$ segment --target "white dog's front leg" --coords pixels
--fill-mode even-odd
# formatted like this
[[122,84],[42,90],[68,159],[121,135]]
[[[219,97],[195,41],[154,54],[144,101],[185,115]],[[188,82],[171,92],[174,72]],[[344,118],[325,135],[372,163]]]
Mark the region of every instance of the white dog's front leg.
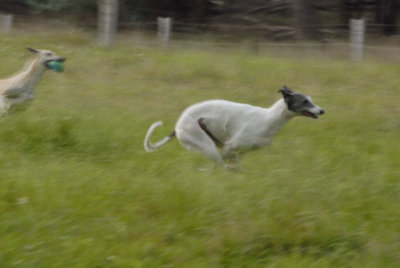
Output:
[[221,154],[225,162],[225,167],[228,169],[238,169],[239,165],[239,161],[240,159],[239,157],[240,153],[232,148],[231,144],[230,143],[226,143],[222,149]]
[[225,143],[221,151],[221,155],[224,160],[231,159],[229,158],[235,157],[235,153],[232,149],[231,145],[228,141],[227,143]]

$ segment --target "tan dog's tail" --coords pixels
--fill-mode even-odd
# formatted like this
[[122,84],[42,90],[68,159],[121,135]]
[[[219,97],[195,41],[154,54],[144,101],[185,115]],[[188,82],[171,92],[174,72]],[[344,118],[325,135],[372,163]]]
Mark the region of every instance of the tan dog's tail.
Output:
[[175,137],[175,131],[174,131],[169,135],[165,137],[161,140],[157,142],[154,144],[150,142],[150,140],[151,136],[156,128],[163,125],[162,121],[158,121],[154,123],[153,123],[148,130],[144,140],[144,149],[148,152],[153,152],[158,150],[158,148],[159,148],[167,143],[173,138]]

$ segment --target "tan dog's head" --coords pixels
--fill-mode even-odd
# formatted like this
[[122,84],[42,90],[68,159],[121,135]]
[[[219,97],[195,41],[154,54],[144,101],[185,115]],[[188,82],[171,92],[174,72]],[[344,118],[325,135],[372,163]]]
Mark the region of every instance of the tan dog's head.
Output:
[[50,69],[54,69],[50,63],[55,61],[56,62],[62,63],[67,59],[57,55],[57,54],[51,51],[47,50],[35,49],[36,48],[27,47],[27,50],[37,55],[42,63],[48,68]]

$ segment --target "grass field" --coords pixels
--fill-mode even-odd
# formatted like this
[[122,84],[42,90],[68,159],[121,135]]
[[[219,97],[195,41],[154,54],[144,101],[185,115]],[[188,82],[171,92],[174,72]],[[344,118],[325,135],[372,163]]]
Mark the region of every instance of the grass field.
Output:
[[[30,56],[23,48],[27,46],[50,49],[68,58],[64,74],[47,71],[37,91],[36,99],[27,110],[0,118],[0,267],[229,267],[400,267],[400,105],[400,65],[368,60],[362,64],[323,58],[276,57],[267,52],[252,54],[239,48],[220,49],[178,48],[164,49],[121,43],[111,49],[99,47],[89,38],[73,33],[37,36],[29,34],[0,36],[0,77],[6,77],[19,70]],[[199,155],[187,152],[175,140],[156,153],[145,153],[142,144],[145,133],[152,122],[162,119],[165,126],[156,130],[154,140],[169,134],[179,113],[188,105],[205,99],[220,98],[267,107],[279,98],[277,90],[284,84],[311,96],[327,112],[320,119],[294,118],[276,137],[271,146],[245,155],[242,162],[243,173],[220,170],[198,172],[209,163]]]

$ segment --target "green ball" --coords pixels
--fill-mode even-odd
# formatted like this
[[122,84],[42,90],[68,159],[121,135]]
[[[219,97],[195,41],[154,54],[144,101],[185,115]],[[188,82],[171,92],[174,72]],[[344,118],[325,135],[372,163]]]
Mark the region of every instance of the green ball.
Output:
[[64,70],[64,66],[63,62],[57,61],[51,61],[47,63],[48,67],[53,70],[57,72],[63,72]]

